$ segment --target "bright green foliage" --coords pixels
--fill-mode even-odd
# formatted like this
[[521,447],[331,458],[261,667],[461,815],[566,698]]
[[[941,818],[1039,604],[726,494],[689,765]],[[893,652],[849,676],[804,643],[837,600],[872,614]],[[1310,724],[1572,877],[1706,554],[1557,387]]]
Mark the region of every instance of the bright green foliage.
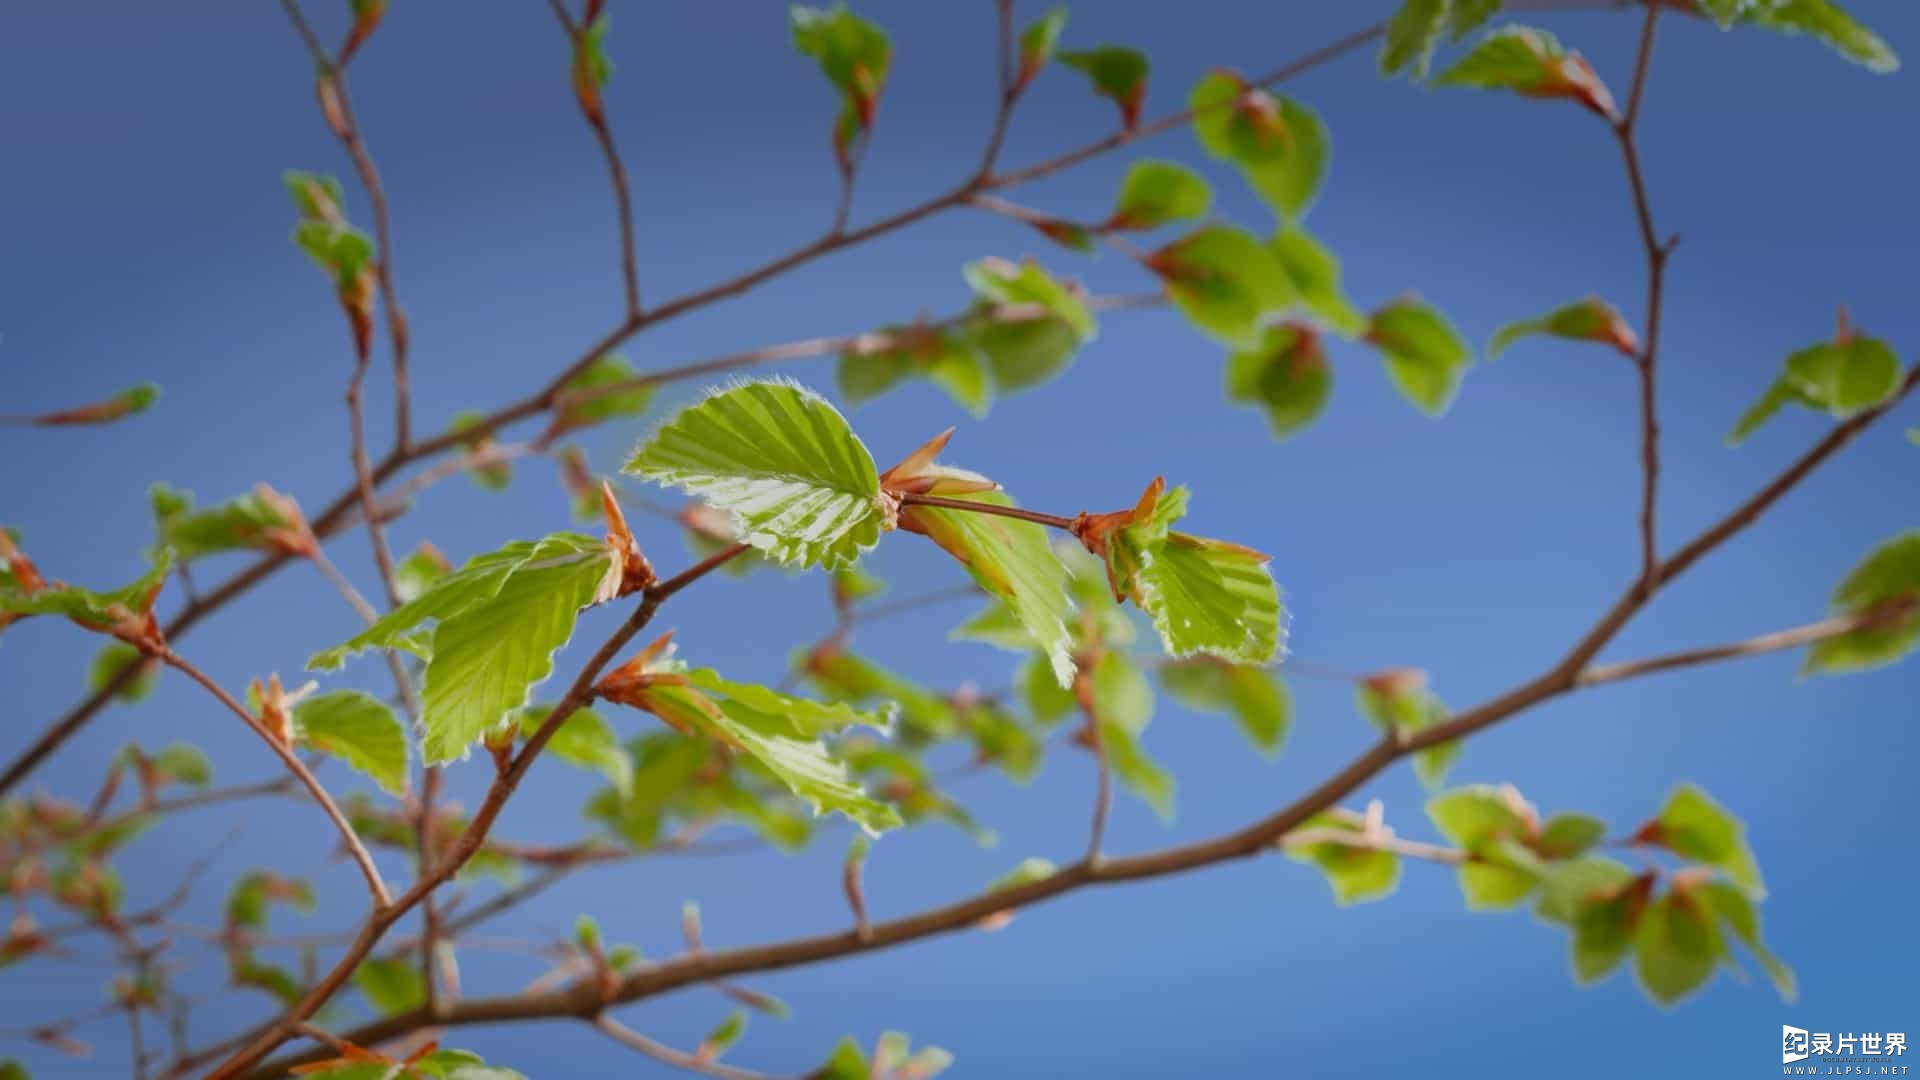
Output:
[[1490,361],[1515,342],[1528,336],[1549,336],[1572,340],[1598,342],[1611,345],[1623,355],[1634,356],[1638,349],[1637,337],[1616,310],[1598,297],[1590,296],[1558,308],[1540,317],[1508,323],[1497,331],[1487,349],[1487,356]]
[[1579,52],[1565,50],[1551,33],[1527,27],[1508,24],[1488,34],[1454,66],[1436,77],[1433,85],[1512,91],[1532,98],[1559,98],[1573,100],[1611,121],[1616,106],[1610,92]]
[[[468,1051],[439,1049],[409,1063],[404,1072],[405,1077],[423,1080],[528,1080],[524,1075],[512,1069],[486,1065],[481,1057]],[[303,1075],[312,1080],[397,1080],[402,1074],[394,1065],[375,1062],[350,1062],[335,1058],[337,1065]]]
[[743,1010],[735,1009],[728,1017],[705,1036],[699,1045],[697,1053],[702,1060],[709,1061],[716,1060],[737,1042],[744,1033],[747,1022],[747,1013]]
[[1434,52],[1438,45],[1450,5],[1449,0],[1403,0],[1399,10],[1387,21],[1379,61],[1380,74],[1392,76],[1407,69],[1415,80],[1425,79]]
[[1303,214],[1317,194],[1330,163],[1331,145],[1323,123],[1311,109],[1293,100],[1250,85],[1236,72],[1215,69],[1202,78],[1188,97],[1195,137],[1209,156],[1235,164],[1250,187],[1284,219],[1294,219]]
[[1364,329],[1366,320],[1347,297],[1341,285],[1341,267],[1339,259],[1310,234],[1297,227],[1288,227],[1277,232],[1271,242],[1272,251],[1291,283],[1300,307],[1331,330],[1343,337],[1355,337]]
[[118,757],[134,767],[136,772],[149,776],[155,785],[180,784],[197,788],[205,788],[211,783],[212,775],[210,764],[203,751],[191,744],[176,742],[163,747],[157,754],[149,755],[132,744],[123,747]]
[[1728,437],[1729,445],[1738,444],[1787,404],[1796,404],[1843,419],[1887,401],[1897,389],[1900,377],[1899,361],[1880,339],[1843,333],[1838,339],[1798,350],[1787,358],[1783,372],[1761,398],[1743,414]]
[[1211,206],[1212,192],[1206,181],[1189,167],[1170,161],[1147,159],[1134,162],[1125,176],[1112,213],[1103,227],[1118,230],[1150,230],[1170,223],[1205,218]]
[[352,288],[373,257],[373,244],[365,234],[347,224],[342,216],[343,194],[338,179],[326,175],[290,171],[283,174],[283,181],[294,201],[300,217],[292,237],[294,244],[326,272],[343,291]]
[[[892,744],[864,737],[845,739],[836,746],[837,753],[853,775],[861,779],[870,789],[883,792],[886,800],[899,814],[904,823],[911,825],[930,820],[945,821],[960,829],[985,848],[997,844],[997,835],[984,828],[958,803],[938,789],[933,775],[920,758],[911,751]],[[857,834],[859,840],[866,841],[866,834]]]
[[1068,13],[1065,7],[1055,7],[1022,29],[1019,39],[1020,66],[1016,76],[1016,85],[1022,87],[1029,83],[1054,56],[1058,39],[1067,21]]
[[[902,738],[917,742],[949,738],[959,731],[959,719],[953,705],[942,696],[864,658],[837,649],[811,652],[800,666],[811,685],[832,697],[853,704],[889,703],[898,706]],[[1049,669],[1042,668],[1047,673],[1044,681],[1058,690]]]
[[422,693],[426,736],[421,752],[429,764],[463,757],[469,745],[526,703],[530,690],[551,675],[553,654],[569,639],[579,609],[611,596],[618,584],[619,556],[598,540],[576,534],[556,533],[538,541],[519,541],[474,559],[341,645],[310,657],[309,667],[320,670],[336,669],[346,656],[368,648],[399,648],[423,623],[435,622],[426,646],[427,662]]
[[1163,821],[1172,819],[1175,778],[1147,756],[1138,741],[1153,716],[1154,698],[1150,683],[1134,664],[1121,653],[1109,652],[1102,654],[1091,674],[1091,694],[1093,717],[1098,721],[1098,736],[1108,767],[1122,788],[1145,801]]
[[793,47],[800,53],[814,58],[841,98],[841,109],[835,125],[835,149],[843,164],[848,160],[853,143],[872,128],[879,98],[889,74],[892,51],[887,34],[873,23],[850,12],[842,3],[825,10],[795,5],[790,11]]
[[836,759],[818,737],[857,724],[880,728],[888,726],[892,711],[862,714],[851,709],[793,698],[759,686],[729,682],[705,669],[686,672],[672,661],[658,671],[686,675],[687,685],[649,685],[636,704],[681,730],[696,732],[746,753],[791,792],[809,804],[816,814],[837,811],[872,834],[902,824],[897,811],[871,797],[853,781],[844,762]]
[[306,882],[282,877],[268,871],[253,871],[242,875],[229,892],[225,912],[228,927],[250,930],[265,928],[270,905],[277,904],[288,906],[302,914],[312,914],[315,909],[315,898],[311,888]]
[[[1449,715],[1447,708],[1424,684],[1424,678],[1418,681],[1376,676],[1363,682],[1356,690],[1356,700],[1361,713],[1381,729],[1406,736],[1446,720]],[[1456,739],[1415,751],[1413,758],[1414,771],[1425,787],[1432,790],[1440,786],[1460,748]]]
[[[552,757],[579,768],[600,772],[623,798],[631,793],[633,778],[633,764],[608,722],[592,709],[578,708],[568,715],[546,745],[542,757]],[[516,727],[522,736],[529,737],[540,727],[551,713],[551,706],[533,706],[520,710]]]
[[99,592],[54,582],[32,593],[27,592],[11,574],[0,578],[0,614],[18,616],[63,615],[93,630],[104,631],[147,612],[172,565],[171,553],[162,551],[158,560],[130,584],[110,591]]
[[1605,891],[1575,906],[1570,914],[1572,963],[1576,981],[1583,985],[1600,980],[1617,968],[1633,946],[1651,878],[1643,877]]
[[[1797,982],[1792,969],[1778,959],[1763,942],[1757,913],[1750,899],[1736,887],[1722,882],[1710,882],[1693,889],[1690,895],[1709,909],[1721,928],[1743,944],[1765,972],[1779,995],[1790,1003],[1797,997]],[[1723,951],[1721,961],[1731,967],[1736,963],[1728,951]]]
[[1080,51],[1060,51],[1055,54],[1059,62],[1086,75],[1096,93],[1113,101],[1120,109],[1123,129],[1131,130],[1137,125],[1146,89],[1149,66],[1146,56],[1135,49],[1106,44],[1090,50]]
[[[297,524],[289,519],[286,509],[270,491],[256,490],[204,509],[192,510],[192,494],[170,490],[163,501],[169,512],[158,519],[159,544],[172,549],[177,558],[186,562],[224,551],[269,549],[283,532]],[[163,504],[156,502],[156,511]]]
[[1833,594],[1831,607],[1834,615],[1879,616],[1862,628],[1812,644],[1803,669],[1808,673],[1836,673],[1868,670],[1894,662],[1920,646],[1920,530],[1909,530],[1880,545],[1850,572]]
[[1440,311],[1414,297],[1399,299],[1372,313],[1364,338],[1382,352],[1389,377],[1402,396],[1427,415],[1437,417],[1445,413],[1453,399],[1465,373],[1472,363],[1472,353]]
[[810,1080],[868,1080],[891,1077],[901,1080],[930,1080],[945,1071],[953,1062],[953,1055],[940,1047],[926,1047],[910,1052],[911,1043],[905,1034],[891,1031],[882,1034],[877,1041],[870,1061],[852,1037],[842,1038],[824,1065],[809,1075]]
[[378,1014],[388,1016],[409,1011],[425,1001],[425,982],[416,956],[410,955],[369,958],[354,970],[352,980],[355,987]]
[[1266,664],[1277,658],[1284,640],[1284,614],[1277,586],[1267,568],[1268,556],[1227,542],[1171,531],[1168,526],[1185,515],[1187,492],[1183,486],[1161,493],[1156,485],[1104,542],[1108,570],[1116,595],[1125,595],[1150,616],[1168,654],[1176,659],[1202,653],[1237,663]]
[[678,412],[632,453],[623,470],[662,485],[680,488],[731,515],[740,538],[779,563],[803,566],[818,564],[833,568],[850,562],[876,543],[885,524],[877,473],[869,453],[834,406],[810,391],[782,380],[738,383]]
[[[17,1060],[10,1059],[0,1060],[0,1080],[31,1080],[30,1074],[26,1070]],[[866,1075],[863,1071],[859,1076],[863,1077]],[[848,1080],[854,1080],[850,1076]]]
[[1706,983],[1712,976],[1725,949],[1711,914],[1685,892],[1671,891],[1650,903],[1642,913],[1634,940],[1635,968],[1644,990],[1660,1004],[1669,1006]]
[[1702,4],[1724,28],[1738,23],[1754,25],[1790,35],[1805,35],[1820,41],[1848,60],[1876,73],[1885,74],[1899,70],[1899,58],[1884,40],[1830,0],[1702,0]]
[[927,379],[977,418],[986,415],[994,393],[981,353],[967,334],[943,328],[895,325],[882,327],[879,332],[889,344],[879,349],[853,348],[841,354],[836,371],[836,384],[842,398],[854,406],[877,397],[906,380],[917,377]]
[[1000,891],[1020,887],[1050,877],[1058,870],[1052,861],[1038,857],[1027,857],[1011,870],[992,881],[988,887],[988,891]]
[[97,692],[115,679],[126,666],[133,665],[141,669],[113,694],[115,699],[128,704],[137,703],[149,696],[155,683],[157,662],[148,660],[135,647],[119,641],[113,641],[102,647],[90,665],[88,682],[89,690]]
[[1332,391],[1332,372],[1317,334],[1310,328],[1290,323],[1269,325],[1262,330],[1259,345],[1230,352],[1226,366],[1226,396],[1230,401],[1256,406],[1265,412],[1274,438],[1284,438],[1306,427],[1323,411]]
[[1661,847],[1691,861],[1718,868],[1732,884],[1754,900],[1764,897],[1765,891],[1754,855],[1746,840],[1743,823],[1699,788],[1691,784],[1682,784],[1674,791],[1661,811],[1634,835],[1634,842]]
[[1206,225],[1151,254],[1146,265],[1162,279],[1168,297],[1201,332],[1229,346],[1256,345],[1264,316],[1284,309],[1296,299],[1289,277],[1271,251],[1248,232],[1228,225]]
[[1265,757],[1277,757],[1292,722],[1292,699],[1284,681],[1260,667],[1230,663],[1204,656],[1164,663],[1158,670],[1162,685],[1175,700],[1194,710],[1230,716],[1247,738]]
[[[1379,899],[1391,894],[1398,882],[1400,874],[1400,860],[1394,853],[1333,841],[1325,841],[1308,844],[1288,844],[1285,849],[1289,858],[1317,866],[1326,877],[1333,892],[1336,904],[1342,906]],[[1360,827],[1346,816],[1332,813],[1320,813],[1303,823],[1299,831],[1324,831],[1349,832],[1360,836]]]
[[1562,812],[1549,816],[1530,845],[1543,857],[1554,859],[1575,858],[1585,853],[1604,837],[1606,828],[1605,823],[1588,815],[1571,812]]
[[402,603],[411,602],[451,571],[451,566],[437,549],[423,542],[419,547],[400,561],[395,567],[395,580],[396,590]]
[[1528,846],[1532,824],[1519,805],[1499,790],[1483,785],[1448,791],[1429,800],[1425,809],[1439,831],[1467,854],[1456,875],[1469,911],[1503,910],[1515,906],[1531,895],[1544,869]]
[[[643,414],[651,402],[655,389],[650,383],[613,390],[605,388],[632,383],[640,374],[627,359],[617,354],[606,354],[596,358],[582,370],[566,381],[557,400],[554,417],[547,434],[548,439],[562,432],[588,427],[612,420],[636,417]],[[606,392],[581,400],[596,391]]]
[[340,759],[350,767],[375,781],[381,788],[397,797],[405,794],[407,787],[408,740],[404,727],[388,706],[362,691],[338,690],[318,694],[297,703],[292,714],[294,738],[298,743]]
[[[1046,654],[1059,685],[1070,685],[1074,672],[1068,620],[1073,612],[1066,595],[1067,571],[1054,556],[1045,530],[1039,525],[995,515],[925,506],[910,506],[901,511],[902,526],[922,533],[955,558],[984,590],[1007,605],[1036,647]],[[956,496],[966,501],[999,506],[1011,506],[1013,501],[1000,492],[982,492]]]
[[1588,854],[1548,863],[1541,877],[1541,893],[1533,912],[1546,922],[1572,928],[1581,909],[1587,903],[1612,897],[1634,877],[1633,872],[1617,861],[1601,856]]
[[[967,265],[964,276],[978,297],[975,307],[977,316],[962,329],[964,339],[987,360],[995,382],[1003,390],[1023,389],[1043,382],[1061,371],[1081,345],[1092,339],[1097,329],[1092,315],[1080,297],[1031,262],[1016,263],[990,258]],[[1002,319],[994,309],[1014,307],[1042,313],[1039,318]]]

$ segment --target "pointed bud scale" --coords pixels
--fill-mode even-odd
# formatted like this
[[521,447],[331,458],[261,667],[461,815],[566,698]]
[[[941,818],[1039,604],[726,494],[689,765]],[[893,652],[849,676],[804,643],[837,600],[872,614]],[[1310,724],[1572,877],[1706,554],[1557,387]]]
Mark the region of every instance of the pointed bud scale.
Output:
[[324,69],[317,75],[315,87],[316,97],[322,116],[330,131],[342,141],[352,138],[352,132],[347,120],[344,102],[341,96],[337,75]]
[[287,555],[298,557],[311,557],[318,549],[318,544],[297,504],[291,497],[277,491],[264,483],[255,484],[253,492],[257,499],[274,513],[281,524],[263,529],[260,537],[266,546]]
[[1379,671],[1363,677],[1361,682],[1366,689],[1387,699],[1395,699],[1426,690],[1428,677],[1424,669],[1412,668],[1393,668]]
[[351,6],[354,17],[348,37],[342,47],[339,62],[343,65],[352,57],[378,26],[386,10],[388,0],[352,0]]
[[883,491],[895,494],[961,495],[1000,490],[998,484],[978,474],[937,464],[934,460],[950,440],[956,429],[950,427],[911,452],[906,458],[880,475],[880,484]]
[[1156,477],[1145,488],[1133,507],[1128,510],[1095,514],[1083,511],[1075,518],[1071,532],[1091,554],[1102,560],[1108,571],[1110,588],[1117,602],[1127,599],[1133,591],[1130,572],[1123,577],[1115,563],[1121,561],[1109,557],[1113,537],[1119,530],[1143,523],[1152,517],[1165,486],[1163,477]]
[[648,560],[638,549],[621,507],[608,482],[602,481],[599,488],[602,510],[609,529],[605,539],[613,562],[609,574],[595,594],[596,602],[641,591],[655,583],[656,575]]

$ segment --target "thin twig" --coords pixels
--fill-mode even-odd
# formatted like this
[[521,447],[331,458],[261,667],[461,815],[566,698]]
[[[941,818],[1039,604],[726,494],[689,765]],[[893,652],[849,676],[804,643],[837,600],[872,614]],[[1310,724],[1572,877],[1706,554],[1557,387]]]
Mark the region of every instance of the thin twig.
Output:
[[723,1080],[775,1080],[771,1075],[704,1060],[695,1054],[680,1051],[652,1039],[622,1024],[602,1012],[588,1020],[600,1032],[619,1044],[672,1067]]

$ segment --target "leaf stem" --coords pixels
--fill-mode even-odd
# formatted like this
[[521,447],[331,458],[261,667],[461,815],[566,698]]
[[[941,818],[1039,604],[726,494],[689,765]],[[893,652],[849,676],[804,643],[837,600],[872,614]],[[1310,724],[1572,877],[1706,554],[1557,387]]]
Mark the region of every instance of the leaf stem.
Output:
[[976,501],[923,494],[907,493],[901,496],[901,505],[918,505],[1015,519],[1064,531],[1070,531],[1074,524],[1073,519],[1011,506],[1003,506]]

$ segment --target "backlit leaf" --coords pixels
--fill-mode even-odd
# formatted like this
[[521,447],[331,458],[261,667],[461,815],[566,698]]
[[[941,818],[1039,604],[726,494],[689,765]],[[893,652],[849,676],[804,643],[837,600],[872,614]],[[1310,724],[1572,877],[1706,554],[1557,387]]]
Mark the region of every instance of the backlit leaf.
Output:
[[[1336,842],[1319,842],[1310,844],[1287,844],[1284,849],[1289,858],[1317,866],[1326,877],[1333,891],[1336,904],[1342,906],[1379,899],[1391,894],[1400,879],[1399,857],[1390,852]],[[1326,830],[1359,833],[1360,829],[1343,815],[1323,813],[1310,818],[1299,827],[1301,832]]]
[[1264,328],[1259,345],[1230,352],[1226,366],[1226,395],[1230,401],[1260,407],[1265,413],[1274,438],[1284,438],[1306,427],[1323,411],[1331,393],[1332,373],[1317,333],[1309,327],[1285,322]]
[[1160,278],[1169,298],[1201,332],[1229,346],[1256,344],[1264,317],[1283,310],[1296,299],[1289,277],[1269,249],[1251,234],[1230,225],[1207,225],[1150,254],[1145,264]]
[[1637,336],[1618,311],[1598,297],[1591,296],[1558,308],[1540,317],[1506,324],[1497,331],[1487,349],[1487,358],[1491,360],[1515,342],[1529,336],[1549,336],[1572,340],[1605,343],[1630,359],[1637,354],[1639,347]]
[[[543,754],[579,768],[600,772],[623,797],[630,794],[633,781],[633,763],[606,720],[590,708],[578,708],[567,716],[545,746]],[[530,737],[544,722],[551,713],[550,706],[533,706],[519,710],[517,728],[523,737]]]
[[1126,173],[1112,213],[1105,224],[1105,228],[1127,230],[1150,230],[1169,223],[1198,219],[1206,216],[1211,206],[1212,192],[1205,180],[1192,170],[1175,162],[1148,159],[1135,162]]
[[292,714],[295,742],[338,758],[396,797],[404,795],[407,788],[408,737],[401,722],[387,705],[362,691],[338,690],[318,694],[297,703]]
[[[1030,262],[1014,263],[999,259],[986,259],[967,265],[964,273],[977,298],[977,316],[960,329],[961,341],[987,360],[995,383],[1003,390],[1024,389],[1048,380],[1065,367],[1080,346],[1093,338],[1096,328],[1094,318],[1079,295]],[[1041,317],[1013,319],[1002,318],[988,307],[1037,310]]]
[[1346,296],[1341,285],[1341,267],[1339,259],[1310,234],[1298,228],[1285,228],[1275,234],[1271,242],[1272,250],[1293,286],[1299,305],[1311,316],[1342,337],[1354,337],[1365,328],[1366,320]]
[[1318,116],[1305,105],[1248,84],[1237,72],[1217,69],[1204,76],[1189,95],[1188,105],[1194,112],[1192,124],[1196,138],[1209,156],[1234,163],[1249,186],[1285,220],[1301,216],[1317,194],[1332,158],[1329,136]]
[[1527,97],[1570,99],[1611,121],[1615,115],[1615,102],[1609,90],[1578,51],[1566,51],[1552,34],[1529,27],[1509,25],[1489,33],[1450,69],[1435,77],[1434,85],[1513,91]]
[[1113,101],[1120,109],[1123,129],[1130,131],[1137,126],[1146,88],[1149,65],[1146,56],[1136,49],[1104,44],[1090,50],[1078,51],[1060,51],[1055,54],[1059,62],[1086,75],[1096,93]]
[[1162,664],[1157,670],[1163,685],[1172,697],[1188,708],[1231,717],[1251,744],[1269,759],[1277,755],[1291,725],[1292,703],[1286,684],[1271,672],[1255,666],[1228,663],[1212,657],[1202,656]]
[[1471,352],[1442,314],[1417,298],[1401,298],[1372,313],[1364,338],[1381,351],[1390,378],[1403,397],[1429,416],[1441,416],[1449,407],[1472,360]]
[[1908,530],[1879,546],[1851,570],[1832,595],[1832,614],[1862,616],[1882,612],[1886,615],[1861,628],[1814,643],[1809,650],[1803,671],[1810,673],[1836,673],[1868,670],[1895,662],[1920,646],[1920,530]]

